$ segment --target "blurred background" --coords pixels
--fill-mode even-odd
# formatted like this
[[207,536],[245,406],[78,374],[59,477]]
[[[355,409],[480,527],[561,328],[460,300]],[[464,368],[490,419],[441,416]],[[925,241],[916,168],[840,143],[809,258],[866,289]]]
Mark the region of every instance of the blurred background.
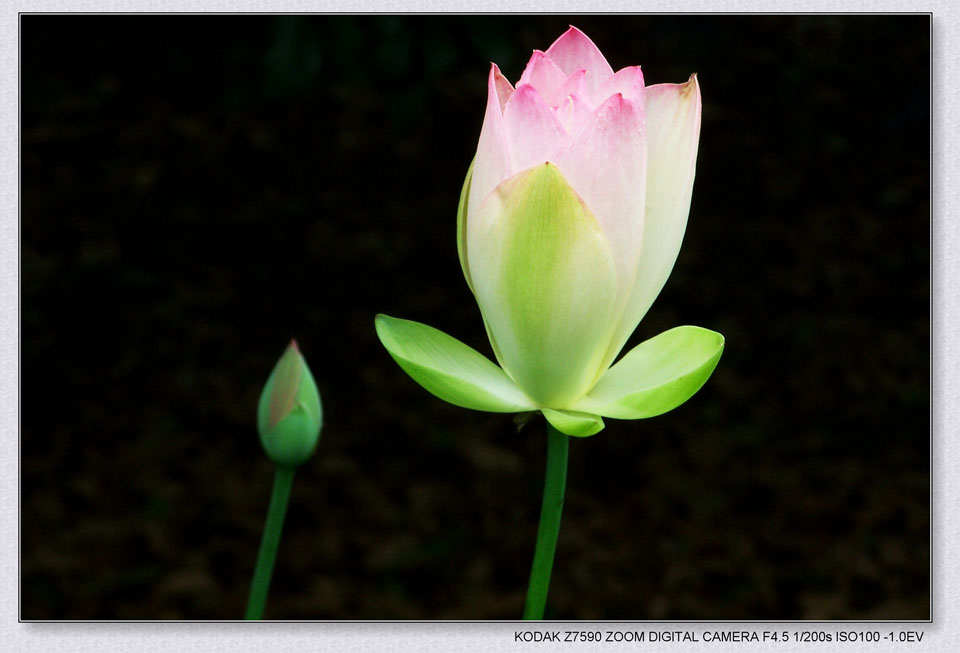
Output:
[[49,16],[21,17],[21,619],[236,619],[242,616],[273,476],[255,429],[255,400],[289,339],[296,336],[321,389],[327,421],[316,456],[297,473],[266,616],[277,619],[518,619],[522,608],[537,526],[546,452],[542,420],[518,434],[510,416],[473,412],[444,404],[411,381],[380,347],[372,323],[377,312],[426,322],[491,355],[477,307],[460,273],[454,240],[457,197],[481,127],[490,60],[515,82],[533,48],[544,49],[572,23],[591,36],[615,68],[642,63],[648,84],[683,81],[697,71],[704,95],[701,145],[689,225],[674,273],[627,347],[681,323],[722,331],[728,342],[717,371],[695,398],[667,416],[632,422],[611,420],[597,437],[572,441],[565,509],[546,616],[561,619],[924,619],[929,616],[929,16],[904,16]]

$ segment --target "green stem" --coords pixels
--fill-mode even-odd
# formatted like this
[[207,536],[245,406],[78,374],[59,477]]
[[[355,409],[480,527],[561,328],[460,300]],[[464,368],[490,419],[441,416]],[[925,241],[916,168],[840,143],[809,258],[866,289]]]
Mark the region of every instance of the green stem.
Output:
[[277,465],[276,469],[272,493],[256,565],[253,577],[245,616],[245,620],[258,620],[262,618],[282,529],[295,469],[294,467],[285,467]]
[[560,523],[565,490],[569,445],[569,437],[559,432],[548,422],[547,427],[547,439],[548,443],[544,490],[536,545],[523,617],[524,620],[538,620],[543,618]]

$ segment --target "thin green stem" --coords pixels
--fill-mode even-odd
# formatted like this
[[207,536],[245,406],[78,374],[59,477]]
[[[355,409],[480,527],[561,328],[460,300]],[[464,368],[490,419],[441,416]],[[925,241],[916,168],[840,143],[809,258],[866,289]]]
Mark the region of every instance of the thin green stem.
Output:
[[256,565],[253,577],[245,616],[245,620],[258,620],[262,617],[268,593],[273,569],[291,489],[295,468],[279,466],[276,467],[272,493]]
[[524,620],[538,620],[543,618],[560,524],[566,481],[569,445],[569,437],[559,432],[548,422],[547,427],[547,439],[548,445],[544,489],[537,539],[523,617]]

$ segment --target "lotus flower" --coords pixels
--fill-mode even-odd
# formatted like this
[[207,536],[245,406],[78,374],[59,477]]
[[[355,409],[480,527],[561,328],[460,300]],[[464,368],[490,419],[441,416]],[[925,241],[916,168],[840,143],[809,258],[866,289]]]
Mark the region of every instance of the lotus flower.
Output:
[[667,280],[679,252],[690,205],[700,126],[700,90],[695,74],[685,83],[646,86],[639,65],[614,72],[593,41],[573,26],[544,52],[535,50],[514,89],[495,64],[491,65],[485,114],[476,154],[462,190],[458,215],[458,249],[464,276],[478,303],[499,367],[467,346],[425,325],[378,315],[377,330],[382,342],[402,368],[428,390],[451,403],[475,409],[502,412],[540,410],[555,428],[570,435],[592,435],[603,428],[602,416],[633,419],[661,414],[684,402],[704,384],[719,360],[725,341],[720,334],[698,327],[680,326],[645,342],[611,365]]

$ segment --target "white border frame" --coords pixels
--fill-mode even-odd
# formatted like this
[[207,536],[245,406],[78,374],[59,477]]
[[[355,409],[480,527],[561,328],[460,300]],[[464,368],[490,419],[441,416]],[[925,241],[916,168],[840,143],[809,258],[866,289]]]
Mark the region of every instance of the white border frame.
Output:
[[[958,602],[960,523],[956,507],[960,501],[960,474],[957,470],[958,380],[960,361],[955,325],[960,323],[960,226],[956,215],[959,187],[960,95],[953,80],[960,80],[960,4],[939,0],[927,3],[891,0],[832,2],[821,0],[764,1],[760,0],[630,2],[626,1],[464,0],[353,0],[308,2],[303,0],[125,0],[72,2],[61,0],[36,0],[7,4],[0,20],[4,88],[0,101],[0,121],[6,134],[0,149],[0,204],[3,210],[0,222],[0,298],[4,309],[0,315],[0,429],[6,446],[0,460],[0,485],[5,500],[0,515],[2,537],[0,646],[5,650],[86,652],[163,650],[194,651],[419,651],[588,650],[666,650],[730,652],[743,648],[780,651],[867,650],[951,651],[960,646],[960,606]],[[920,644],[700,643],[666,642],[638,644],[542,644],[513,642],[516,631],[576,630],[577,622],[526,624],[508,622],[274,623],[195,622],[155,623],[19,623],[18,499],[19,493],[19,119],[18,106],[19,12],[84,12],[401,13],[468,12],[623,13],[825,13],[836,12],[932,12],[931,231],[931,566],[935,573],[931,588],[931,623],[753,622],[742,630],[813,631],[867,630],[923,632]],[[738,622],[682,622],[586,623],[583,629],[633,631],[734,631]],[[891,79],[887,93],[897,93],[897,80]]]

